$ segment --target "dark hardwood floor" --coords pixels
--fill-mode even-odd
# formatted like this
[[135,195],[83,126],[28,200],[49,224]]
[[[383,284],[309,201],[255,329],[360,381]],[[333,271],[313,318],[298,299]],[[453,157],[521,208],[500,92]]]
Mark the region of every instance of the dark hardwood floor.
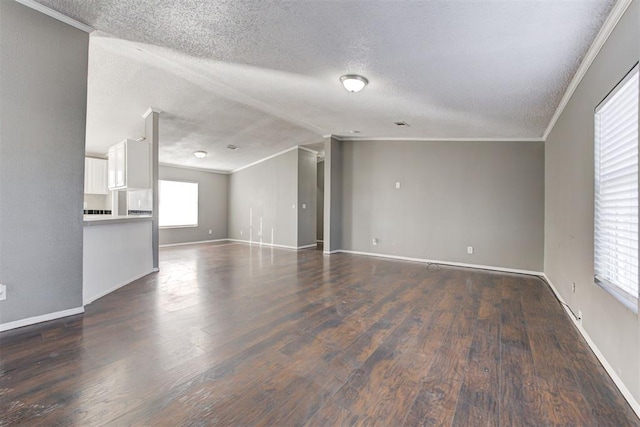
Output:
[[357,425],[511,426],[520,425],[626,426],[640,423],[543,281],[534,277],[338,254],[328,257],[315,250],[293,251],[252,247],[239,244],[205,244],[161,249],[161,272],[147,276],[87,306],[85,314],[0,334],[0,425],[153,425],[311,426]]

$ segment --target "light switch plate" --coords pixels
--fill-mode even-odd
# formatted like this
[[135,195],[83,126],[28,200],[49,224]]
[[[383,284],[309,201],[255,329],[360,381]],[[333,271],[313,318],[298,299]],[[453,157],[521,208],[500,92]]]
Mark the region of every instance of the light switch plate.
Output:
[[2,284],[0,284],[0,301],[8,299],[7,298],[7,296],[6,285]]

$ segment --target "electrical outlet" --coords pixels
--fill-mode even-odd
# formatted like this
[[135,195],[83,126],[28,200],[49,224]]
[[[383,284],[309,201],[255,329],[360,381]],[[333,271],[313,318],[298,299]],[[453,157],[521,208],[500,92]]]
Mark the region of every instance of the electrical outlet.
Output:
[[243,230],[240,230],[240,236],[244,235],[243,234]]
[[473,254],[474,252],[473,246],[468,246],[467,249],[467,254]]
[[302,205],[302,209],[306,209],[307,207],[307,206],[304,202]]
[[372,244],[375,245],[379,244],[378,243],[378,239],[377,238],[373,238],[372,240]]
[[2,284],[0,284],[0,301],[8,299],[7,298],[7,294],[6,285]]
[[396,189],[400,189],[401,188],[401,184],[399,181],[395,183],[395,187]]
[[572,284],[572,293],[575,293],[576,291],[576,285],[574,281]]
[[208,232],[209,235],[212,235],[213,231],[212,229],[209,229]]

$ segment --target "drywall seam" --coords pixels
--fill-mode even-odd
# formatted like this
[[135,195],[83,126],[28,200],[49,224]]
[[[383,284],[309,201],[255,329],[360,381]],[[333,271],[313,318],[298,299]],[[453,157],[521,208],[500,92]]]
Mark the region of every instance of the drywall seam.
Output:
[[631,393],[602,353],[587,332],[570,311],[568,305],[552,282],[544,272],[541,277],[548,285],[562,305],[568,316],[572,321],[608,374],[636,414],[640,418],[640,403],[636,401]]
[[0,332],[6,331],[22,327],[44,322],[54,320],[61,318],[84,313],[84,306],[71,309],[60,311],[32,317],[22,319],[2,324],[0,324]]
[[632,2],[632,0],[618,0],[614,6],[584,58],[569,85],[547,127],[541,140],[546,141],[550,133],[569,102],[575,91],[603,46],[626,11]]

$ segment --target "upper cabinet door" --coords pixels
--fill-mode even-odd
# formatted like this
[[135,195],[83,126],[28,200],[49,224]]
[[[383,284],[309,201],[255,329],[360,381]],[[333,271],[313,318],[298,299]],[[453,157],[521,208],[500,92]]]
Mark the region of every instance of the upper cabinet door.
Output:
[[150,146],[148,142],[141,141],[126,140],[111,147],[108,154],[108,186],[110,190],[135,189],[146,189],[151,187],[150,169]]
[[85,158],[85,188],[84,192],[87,194],[107,194],[107,160],[94,158]]

